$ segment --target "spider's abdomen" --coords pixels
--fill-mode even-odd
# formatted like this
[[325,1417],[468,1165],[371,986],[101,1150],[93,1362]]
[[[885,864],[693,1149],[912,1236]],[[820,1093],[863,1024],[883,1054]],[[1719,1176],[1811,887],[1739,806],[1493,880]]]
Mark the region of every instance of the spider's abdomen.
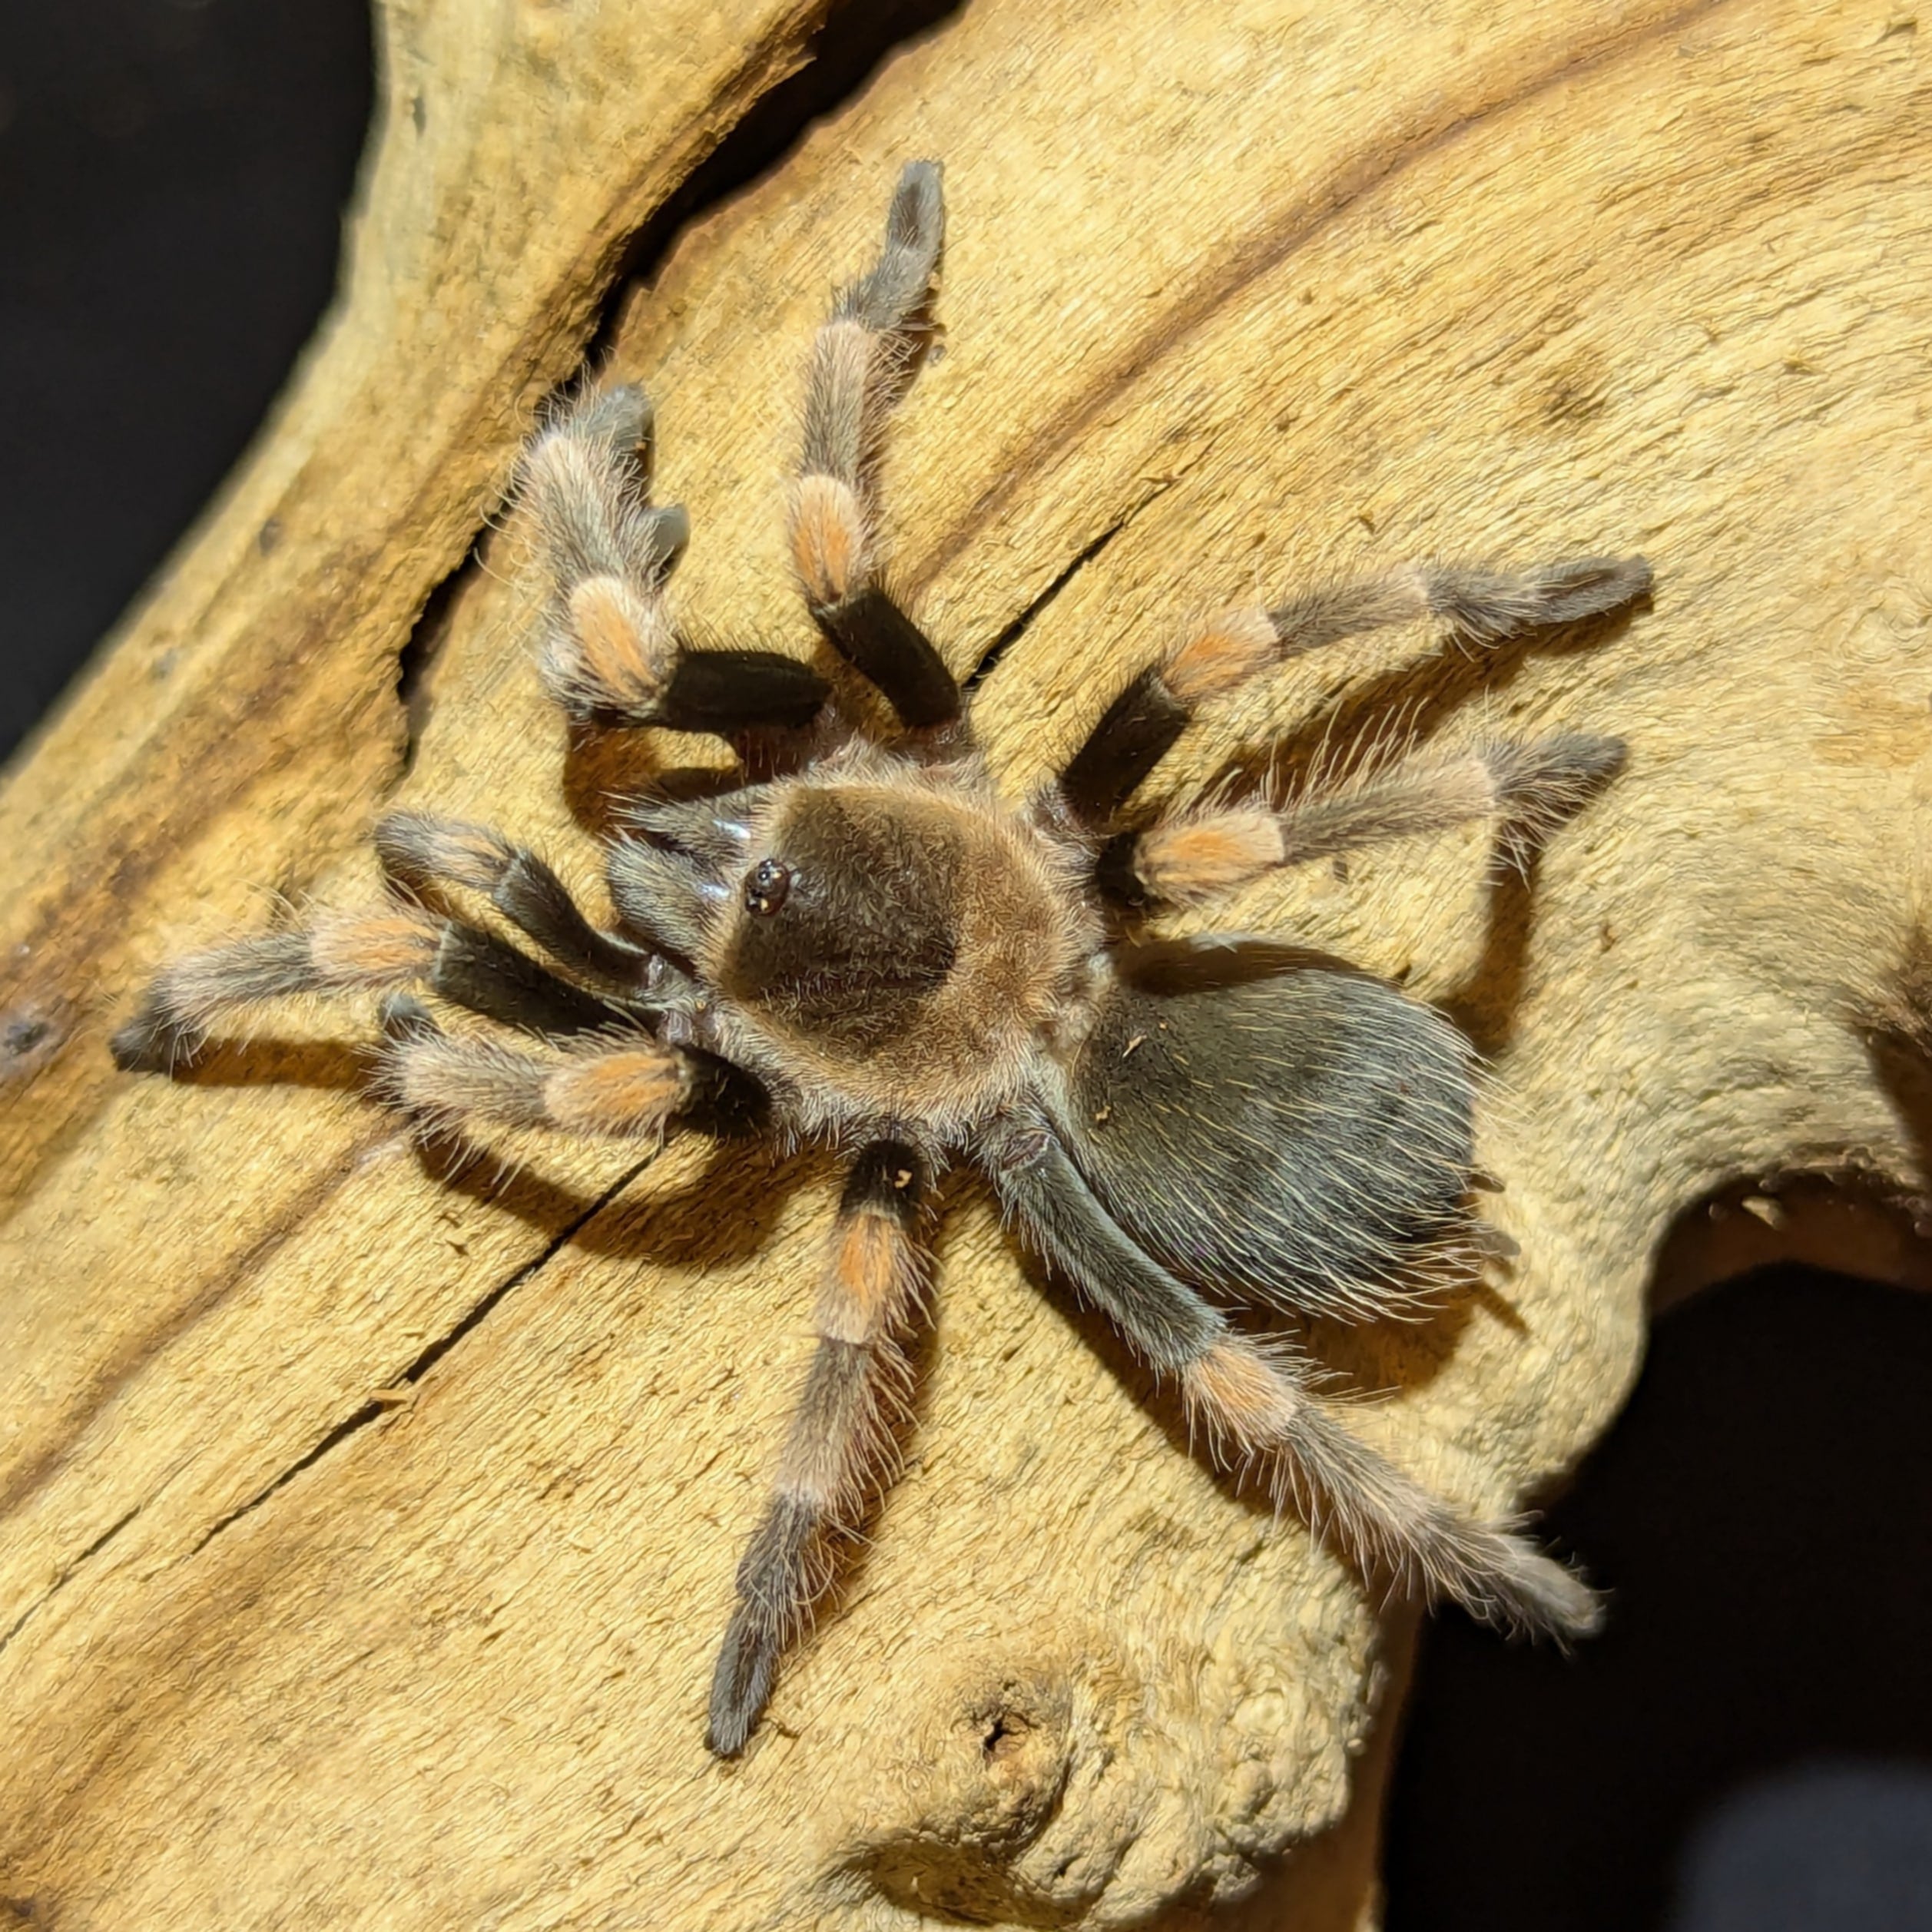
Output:
[[1295,1310],[1356,1317],[1387,1311],[1413,1288],[1419,1254],[1462,1229],[1472,1154],[1473,1054],[1448,1021],[1374,978],[1340,968],[1304,964],[1218,983],[1118,984],[1071,1069],[1059,1128],[1069,1152],[1115,1219],[1170,1270],[1198,1284]]

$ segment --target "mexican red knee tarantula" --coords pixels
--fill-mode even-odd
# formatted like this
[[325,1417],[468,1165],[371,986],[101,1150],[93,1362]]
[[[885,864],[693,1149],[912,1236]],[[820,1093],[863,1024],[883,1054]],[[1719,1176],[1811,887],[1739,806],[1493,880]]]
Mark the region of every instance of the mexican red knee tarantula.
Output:
[[[1622,606],[1648,586],[1641,559],[1569,561],[1514,575],[1424,566],[1201,623],[1125,686],[1050,784],[1019,805],[998,797],[975,750],[961,685],[880,576],[876,487],[883,429],[928,343],[943,223],[938,167],[916,163],[898,184],[878,262],[841,295],[814,343],[790,535],[810,613],[838,655],[896,711],[900,729],[866,736],[818,668],[773,651],[691,648],[664,598],[688,530],[682,511],[648,502],[649,409],[635,387],[590,396],[536,438],[521,469],[554,585],[544,679],[573,721],[720,734],[768,774],[698,802],[639,801],[605,855],[615,930],[594,925],[540,858],[487,827],[398,813],[376,831],[395,901],[183,957],[164,966],[114,1046],[124,1067],[166,1067],[231,1009],[287,995],[384,989],[387,1097],[432,1129],[499,1124],[655,1141],[681,1123],[836,1142],[853,1155],[818,1296],[816,1349],[763,1516],[751,1534],[710,1698],[710,1748],[737,1753],[764,1708],[780,1653],[829,1580],[833,1549],[884,1475],[923,1278],[920,1224],[942,1162],[976,1163],[1026,1245],[1096,1305],[1156,1371],[1174,1377],[1218,1459],[1258,1466],[1354,1556],[1504,1626],[1582,1632],[1597,1616],[1586,1585],[1504,1526],[1470,1519],[1355,1437],[1292,1345],[1252,1339],[1221,1304],[1362,1318],[1399,1309],[1427,1264],[1480,1244],[1471,1210],[1473,1052],[1444,1018],[1363,972],[1276,945],[1162,945],[1137,936],[1145,908],[1205,902],[1272,869],[1483,817],[1506,833],[1573,808],[1621,762],[1616,741],[1582,734],[1430,756],[1307,794],[1285,811],[1248,804],[1122,830],[1117,815],[1198,709],[1287,658],[1370,628],[1427,617],[1476,646]],[[408,987],[534,1038],[537,1051],[440,1026]],[[452,889],[478,895],[549,962],[439,909]]]

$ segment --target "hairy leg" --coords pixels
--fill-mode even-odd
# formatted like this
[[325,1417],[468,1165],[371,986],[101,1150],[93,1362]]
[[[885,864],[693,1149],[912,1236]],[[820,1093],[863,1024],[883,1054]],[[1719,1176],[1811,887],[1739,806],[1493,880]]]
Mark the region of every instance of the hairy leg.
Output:
[[480,893],[511,923],[565,967],[632,996],[647,989],[655,953],[621,936],[601,930],[584,914],[555,873],[529,849],[516,846],[489,827],[409,812],[392,814],[376,827],[374,842],[386,873],[413,892],[433,891],[453,886]]
[[812,617],[840,654],[884,693],[906,725],[917,728],[944,724],[959,714],[959,688],[933,645],[878,580],[877,473],[885,421],[910,382],[930,331],[930,310],[943,240],[943,215],[937,164],[916,161],[904,169],[890,207],[883,249],[873,269],[841,293],[814,341],[807,375],[804,447],[790,505],[790,535],[794,562]]
[[1519,860],[1622,767],[1625,747],[1616,737],[1567,733],[1528,744],[1497,743],[1453,756],[1416,757],[1388,770],[1335,786],[1316,785],[1283,810],[1256,806],[1181,814],[1145,830],[1119,833],[1102,849],[1095,875],[1103,890],[1125,904],[1203,905],[1273,870],[1480,819],[1494,820],[1505,855]]
[[1357,1561],[1383,1565],[1428,1595],[1450,1596],[1483,1620],[1506,1628],[1564,1635],[1582,1635],[1596,1625],[1598,1602],[1582,1580],[1503,1526],[1468,1519],[1351,1433],[1311,1387],[1311,1366],[1287,1349],[1259,1344],[1232,1328],[1222,1314],[1148,1257],[1108,1216],[1069,1157],[1046,1130],[1012,1126],[983,1151],[987,1172],[1031,1246],[1079,1286],[1152,1366],[1178,1377],[1188,1407],[1223,1464],[1260,1464],[1280,1502],[1294,1501],[1315,1528],[1329,1527]]
[[183,955],[167,962],[150,983],[136,1011],[116,1032],[110,1044],[114,1059],[124,1070],[162,1071],[194,1055],[211,1028],[229,1014],[296,995],[389,989],[427,983],[443,938],[443,923],[416,908],[398,906],[363,914],[329,913],[309,923]]
[[903,1143],[882,1140],[860,1154],[847,1182],[821,1284],[817,1314],[817,1347],[788,1431],[773,1490],[737,1574],[737,1601],[717,1660],[711,1695],[708,1742],[714,1753],[729,1757],[742,1750],[769,1697],[778,1660],[831,1578],[831,1539],[856,1526],[867,1503],[886,1479],[893,1451],[890,1412],[903,1400],[910,1376],[901,1339],[916,1310],[923,1285],[923,1261],[914,1236],[927,1173],[922,1156]]
[[1494,643],[1531,629],[1574,621],[1626,604],[1649,588],[1651,572],[1642,558],[1592,558],[1554,564],[1515,574],[1421,565],[1384,578],[1304,595],[1272,610],[1258,606],[1228,611],[1197,627],[1123,689],[1063,769],[1059,788],[1070,811],[1083,823],[1103,824],[1158,763],[1201,704],[1230,692],[1279,663],[1346,638],[1393,624],[1433,618],[1453,637],[1476,646]]
[[114,1035],[111,1049],[123,1070],[163,1071],[194,1057],[212,1029],[228,1016],[290,997],[424,988],[486,1018],[536,1034],[569,1036],[638,1024],[638,1009],[608,1002],[581,989],[482,928],[438,916],[419,906],[399,904],[363,913],[325,913],[307,923],[182,956],[167,963],[151,981],[135,1012]]
[[756,651],[694,651],[678,634],[664,601],[664,587],[684,548],[688,525],[681,508],[651,506],[647,490],[651,409],[641,389],[628,386],[593,394],[565,413],[533,441],[522,458],[519,479],[542,535],[553,583],[551,623],[542,662],[545,686],[573,718],[728,734],[765,725],[804,726],[818,713],[827,688],[808,664],[779,653]]
[[565,1049],[539,1055],[489,1040],[459,1038],[442,1032],[418,1009],[397,1006],[386,1016],[387,1033],[379,1084],[386,1098],[432,1132],[468,1134],[479,1127],[537,1128],[583,1137],[661,1142],[672,1124],[707,1095],[713,1062],[639,1032],[587,1036]]

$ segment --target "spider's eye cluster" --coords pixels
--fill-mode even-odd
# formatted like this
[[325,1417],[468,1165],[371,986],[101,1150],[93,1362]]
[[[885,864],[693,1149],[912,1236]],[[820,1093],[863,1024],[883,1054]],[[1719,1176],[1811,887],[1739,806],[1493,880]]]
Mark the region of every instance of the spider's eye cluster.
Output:
[[776,913],[784,905],[789,893],[793,876],[789,868],[769,857],[761,861],[747,878],[744,902],[747,911],[764,917]]

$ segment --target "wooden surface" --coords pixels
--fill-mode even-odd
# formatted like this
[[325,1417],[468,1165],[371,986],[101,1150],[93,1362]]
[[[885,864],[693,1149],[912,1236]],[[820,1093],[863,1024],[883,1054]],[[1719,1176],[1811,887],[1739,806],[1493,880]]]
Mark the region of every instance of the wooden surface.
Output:
[[[1186,615],[1420,554],[1526,562],[1641,550],[1659,588],[1650,608],[1496,661],[1384,635],[1287,672],[1191,734],[1161,776],[1181,789],[1281,739],[1381,724],[1448,741],[1563,726],[1624,735],[1630,767],[1533,877],[1492,891],[1472,835],[1417,842],[1258,891],[1227,922],[1287,931],[1452,1002],[1493,1057],[1483,1164],[1507,1182],[1494,1215],[1523,1258],[1494,1289],[1393,1336],[1320,1331],[1315,1345],[1367,1385],[1395,1390],[1361,1427],[1472,1506],[1506,1508],[1561,1476],[1612,1413],[1635,1372],[1652,1257],[1668,1242],[1674,1288],[1729,1264],[1724,1225],[1788,1251],[1778,1191],[1792,1175],[1851,1183],[1836,1239],[1901,1277],[1926,1270],[1908,1220],[1932,1116],[1932,117],[1924,35],[1901,2],[980,1],[896,53],[750,189],[702,212],[648,286],[612,293],[626,244],[756,101],[810,56],[810,8],[394,0],[381,8],[385,101],[337,310],[249,464],[65,711],[15,770],[0,807],[0,1924],[75,1928],[913,1925],[1340,1927],[1372,1922],[1375,1812],[1411,1624],[1377,1619],[1351,1572],[1214,1480],[1175,1414],[1095,1325],[1039,1291],[983,1195],[956,1177],[914,1459],[819,1636],[791,1662],[764,1732],[723,1768],[701,1746],[733,1566],[807,1348],[815,1249],[833,1177],[814,1159],[682,1145],[649,1167],[536,1149],[522,1168],[436,1171],[356,1089],[367,1015],[306,1014],[172,1083],[111,1070],[104,1039],[154,963],[171,951],[259,926],[277,893],[350,903],[373,888],[370,823],[399,801],[492,820],[530,838],[579,881],[621,758],[609,747],[567,759],[529,662],[535,583],[513,516],[464,562],[498,505],[516,444],[602,315],[615,372],[648,380],[695,535],[679,601],[724,631],[804,648],[780,546],[794,392],[833,281],[860,260],[900,164],[923,153],[947,164],[945,353],[923,373],[895,434],[888,482],[899,577],[962,668],[1015,625],[979,713],[1015,785],[1038,774]],[[1758,1204],[1720,1226],[1699,1205],[1714,1190]]]

